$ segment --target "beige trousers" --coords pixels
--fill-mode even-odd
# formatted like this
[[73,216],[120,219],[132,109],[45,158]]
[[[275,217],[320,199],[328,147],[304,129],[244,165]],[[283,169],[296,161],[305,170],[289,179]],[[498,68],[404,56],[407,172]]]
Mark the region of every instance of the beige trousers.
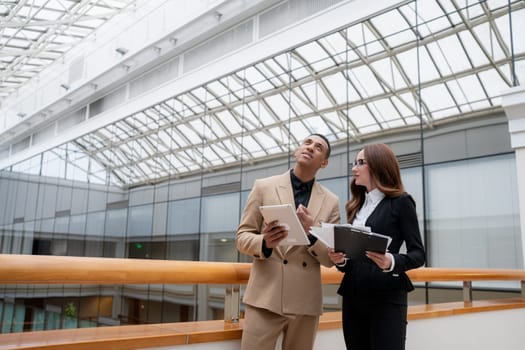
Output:
[[319,316],[305,315],[280,315],[267,310],[246,305],[246,309],[243,324],[243,331],[241,345],[241,350],[274,350],[279,336],[282,332],[282,350],[311,350],[313,347],[318,326]]

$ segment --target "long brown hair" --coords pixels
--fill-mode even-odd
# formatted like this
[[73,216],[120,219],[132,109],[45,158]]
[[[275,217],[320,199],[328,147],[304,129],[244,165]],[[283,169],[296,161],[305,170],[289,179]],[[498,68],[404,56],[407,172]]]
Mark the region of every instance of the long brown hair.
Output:
[[[396,197],[406,193],[401,178],[399,164],[395,155],[391,148],[385,144],[370,144],[363,148],[365,158],[369,173],[371,178],[375,183],[378,189],[388,197]],[[355,184],[355,178],[351,178],[350,187],[352,198],[346,204],[347,222],[351,223],[357,212],[361,207],[365,201],[366,187]]]

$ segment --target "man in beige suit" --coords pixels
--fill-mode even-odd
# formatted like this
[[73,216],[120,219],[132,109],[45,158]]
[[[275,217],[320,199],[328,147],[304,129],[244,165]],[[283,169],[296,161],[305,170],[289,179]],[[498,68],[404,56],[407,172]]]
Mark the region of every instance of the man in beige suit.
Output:
[[295,152],[296,163],[294,168],[284,174],[256,180],[249,196],[237,231],[236,244],[239,251],[254,258],[249,279],[243,300],[246,306],[244,321],[241,350],[274,350],[278,337],[282,333],[282,350],[307,350],[313,348],[319,317],[322,312],[322,285],[319,265],[332,266],[326,246],[309,233],[310,245],[280,246],[279,242],[288,235],[287,227],[278,222],[264,223],[259,209],[260,205],[291,204],[295,206],[299,218],[306,232],[319,222],[340,223],[339,198],[314,180],[318,170],[327,166],[330,153],[330,144],[324,136],[319,134],[312,134],[304,140]]

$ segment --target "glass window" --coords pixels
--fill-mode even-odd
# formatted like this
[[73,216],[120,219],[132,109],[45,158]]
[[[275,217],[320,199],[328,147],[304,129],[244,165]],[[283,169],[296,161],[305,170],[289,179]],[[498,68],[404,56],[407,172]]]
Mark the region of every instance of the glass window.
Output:
[[107,236],[116,237],[122,237],[126,235],[127,207],[122,209],[108,210],[106,213],[106,222],[105,231]]
[[213,232],[236,231],[239,224],[239,197],[238,193],[230,193],[226,194],[206,197],[202,198],[201,232]]
[[90,235],[91,236],[103,236],[104,232],[104,228],[105,212],[94,212],[96,213],[91,213],[87,214],[86,234]]
[[141,206],[129,207],[128,228],[128,236],[150,236],[152,231],[153,211],[153,205],[145,205]]
[[194,199],[189,199],[170,202],[168,206],[168,226],[167,230],[168,234],[176,234],[195,233],[199,232],[199,219],[200,198],[192,198]]
[[427,226],[429,241],[428,247],[431,266],[440,267],[495,268],[523,269],[522,247],[520,235],[518,194],[514,155],[503,155],[495,157],[474,159],[430,166],[426,169],[427,173]]
[[74,215],[70,217],[70,223],[69,232],[72,234],[84,234],[86,230],[86,215]]

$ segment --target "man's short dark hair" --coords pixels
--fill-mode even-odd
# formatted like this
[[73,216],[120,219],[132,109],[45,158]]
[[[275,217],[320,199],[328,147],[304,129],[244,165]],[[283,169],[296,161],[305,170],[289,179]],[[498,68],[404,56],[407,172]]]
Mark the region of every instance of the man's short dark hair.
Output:
[[330,143],[327,138],[327,137],[321,134],[317,133],[313,133],[312,136],[317,136],[323,139],[326,143],[328,147],[327,152],[326,159],[328,159],[331,153],[331,147]]

